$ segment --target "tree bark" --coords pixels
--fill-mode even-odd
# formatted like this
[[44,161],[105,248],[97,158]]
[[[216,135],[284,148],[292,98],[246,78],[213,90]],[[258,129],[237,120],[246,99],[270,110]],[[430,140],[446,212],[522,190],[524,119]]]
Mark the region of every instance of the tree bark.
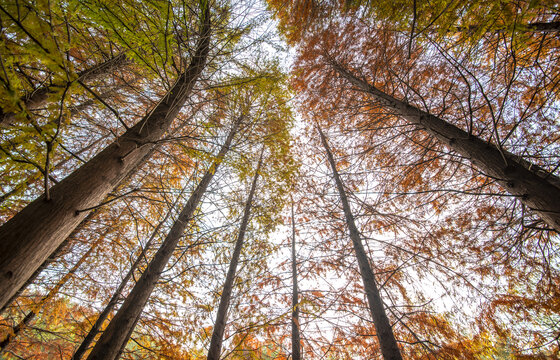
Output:
[[83,263],[87,260],[90,255],[98,246],[111,229],[107,229],[104,234],[94,241],[90,247],[72,267],[42,299],[37,303],[33,305],[31,310],[12,330],[6,337],[5,339],[0,342],[0,355],[4,352],[13,339],[15,339],[20,332],[29,325],[46,303],[52,299],[76,272]]
[[365,80],[358,77],[339,64],[331,63],[336,72],[362,91],[371,95],[374,99],[411,123],[418,126],[462,156],[470,160],[472,164],[497,181],[507,191],[540,216],[543,221],[560,233],[560,179],[537,166],[523,159],[460,129],[456,126],[444,120],[397,99],[383,92],[370,84]]
[[[130,62],[124,53],[122,53],[110,59],[78,73],[77,79],[70,82],[85,81],[89,81],[112,72],[126,65]],[[20,103],[23,104],[23,111],[35,110],[45,106],[50,95],[59,91],[62,86],[63,89],[66,84],[61,85],[41,86],[26,96],[20,99]],[[5,113],[0,110],[0,126],[9,126],[18,113],[10,112]]]
[[[38,171],[30,176],[25,180],[15,185],[13,189],[4,194],[0,196],[0,205],[9,198],[15,194],[19,193],[43,178],[44,176],[42,172]],[[79,155],[78,156],[94,147],[109,135],[104,135],[93,142],[87,146],[79,150],[75,155]],[[74,156],[70,155],[67,158],[57,163],[52,169],[57,169],[64,165],[74,158]]]
[[[515,30],[520,31],[526,30],[525,31],[545,33],[554,33],[560,31],[560,21],[555,21],[551,22],[536,22],[528,23],[524,25],[520,24],[515,27]],[[478,25],[471,25],[465,26],[455,27],[454,31],[463,32],[475,32],[481,27]],[[494,30],[499,33],[510,31],[504,27]]]
[[173,253],[186,228],[193,218],[195,212],[210,182],[228,150],[241,118],[234,125],[214,162],[205,174],[185,205],[162,244],[117,313],[99,339],[89,355],[87,360],[115,360],[122,348],[126,344],[139,317],[165,267]]
[[291,251],[292,253],[292,315],[291,323],[292,347],[292,360],[301,360],[301,348],[299,318],[299,303],[298,299],[299,295],[298,287],[297,274],[296,246],[295,245],[296,237],[294,207],[293,200],[292,198],[291,211],[292,233]]
[[555,21],[553,22],[540,22],[528,23],[527,27],[532,30],[542,32],[549,32],[551,33],[556,32],[560,32],[560,21]]
[[155,228],[145,245],[144,249],[141,249],[140,253],[121,282],[111,298],[86,336],[74,354],[71,360],[80,360],[88,349],[90,345],[100,330],[103,324],[117,303],[128,282],[134,273],[145,258],[145,253],[150,247],[153,241],[156,237],[163,224],[167,221],[171,214],[171,210],[170,209],[165,217]]
[[0,310],[0,314],[2,314],[23,292],[28,286],[34,282],[40,273],[52,263],[68,253],[71,244],[76,234],[83,229],[84,226],[95,216],[95,212],[90,212],[74,230],[56,249],[39,267],[32,275],[12,296]]
[[327,156],[341,201],[346,221],[349,231],[349,235],[352,241],[368,301],[369,307],[379,342],[382,354],[385,360],[401,360],[402,357],[389,320],[386,314],[384,307],[376,282],[375,277],[362,243],[360,234],[355,224],[354,217],[351,211],[344,186],[337,170],[334,159],[326,139],[320,127],[318,128],[322,144],[325,149]]
[[209,51],[211,29],[209,9],[207,5],[203,11],[201,33],[194,56],[187,70],[181,75],[172,88],[161,100],[155,108],[138,123],[100,153],[51,189],[50,200],[46,201],[44,195],[30,204],[0,228],[0,308],[15,292],[72,231],[88,213],[104,199],[110,191],[118,185],[125,176],[141,162],[167,130],[190,94],[195,82],[204,68]]
[[243,216],[230,263],[220,300],[216,320],[214,326],[207,358],[209,360],[220,360],[223,337],[227,320],[227,315],[235,278],[240,255],[243,245],[244,239],[250,216],[250,212],[263,157],[262,150],[251,186],[248,198],[245,204]]

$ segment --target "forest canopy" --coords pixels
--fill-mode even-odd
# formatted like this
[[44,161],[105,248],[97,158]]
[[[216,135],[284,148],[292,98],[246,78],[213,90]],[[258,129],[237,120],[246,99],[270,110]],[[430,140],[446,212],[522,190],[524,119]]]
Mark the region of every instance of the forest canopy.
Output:
[[332,359],[551,359],[560,357],[560,6],[556,1],[424,0],[240,0],[0,0],[0,357],[7,359]]

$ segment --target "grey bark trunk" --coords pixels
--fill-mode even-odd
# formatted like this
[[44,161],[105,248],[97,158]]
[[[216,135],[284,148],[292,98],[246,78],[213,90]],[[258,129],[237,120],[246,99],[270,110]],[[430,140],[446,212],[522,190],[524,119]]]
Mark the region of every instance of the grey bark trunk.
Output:
[[262,151],[251,186],[248,198],[245,204],[244,211],[234,249],[220,299],[216,320],[214,326],[207,358],[209,360],[219,360],[220,358],[225,327],[227,320],[227,315],[235,278],[240,255],[243,245],[245,235],[250,216],[250,212],[263,156]]
[[86,336],[74,354],[71,360],[80,360],[88,349],[96,336],[99,332],[103,324],[111,312],[112,312],[128,282],[134,273],[145,258],[145,252],[150,248],[153,241],[156,237],[163,224],[167,221],[171,214],[171,210],[170,209],[164,219],[159,223],[146,243],[144,249],[142,249],[140,253],[121,282],[111,298]]
[[204,11],[200,38],[193,58],[187,70],[181,75],[172,88],[148,115],[100,153],[51,189],[49,201],[45,201],[44,195],[30,204],[0,228],[0,308],[17,291],[41,264],[73,230],[88,213],[90,209],[98,205],[121,181],[151,150],[168,129],[189,96],[195,82],[204,68],[209,51],[210,33],[210,12],[207,7]]
[[331,151],[324,134],[318,126],[322,144],[324,146],[327,156],[341,201],[350,236],[358,263],[371,314],[376,331],[383,357],[386,360],[401,360],[402,357],[389,320],[386,314],[384,306],[376,282],[375,277],[362,243],[360,234],[355,224],[354,218],[350,208],[345,189],[336,167]]
[[239,121],[234,124],[215,161],[207,171],[185,205],[162,244],[117,313],[99,339],[89,355],[87,360],[114,360],[128,340],[139,317],[165,267],[172,255],[185,230],[191,221],[198,206],[211,180],[230,147],[234,135],[237,129]]
[[[122,53],[104,62],[78,73],[78,78],[74,81],[89,81],[112,72],[128,64],[129,61],[124,53]],[[56,86],[43,86],[36,89],[30,94],[21,99],[20,101],[23,105],[23,110],[35,110],[44,107],[50,95],[56,92],[67,84]],[[17,114],[12,112],[4,113],[0,111],[0,126],[8,126],[15,118]]]
[[[38,275],[50,264],[57,259],[66,254],[71,240],[77,232],[79,232],[89,221],[95,214],[95,211],[91,211],[73,231],[57,248],[40,266],[33,274],[12,296],[0,310],[0,314],[5,311],[6,308],[11,305],[29,285],[34,282]],[[123,180],[125,182],[134,174],[143,163],[149,159],[154,152],[161,146],[158,144],[152,148],[144,157],[135,168],[131,169]]]
[[68,253],[70,245],[75,236],[94,216],[96,212],[91,212],[82,221],[74,230],[57,248],[40,266],[32,275],[12,296],[0,310],[0,314],[2,314],[23,292],[31,283],[33,283],[40,273],[47,267],[52,263],[61,257]]
[[295,244],[296,240],[296,233],[294,209],[293,199],[292,201],[291,208],[292,236],[291,248],[292,262],[292,312],[291,327],[292,335],[292,360],[301,360],[301,348],[299,318],[299,296],[297,276],[297,267],[296,248]]
[[[44,175],[39,171],[34,174],[30,176],[24,181],[21,182],[14,186],[14,188],[6,193],[0,196],[0,205],[9,198],[15,194],[19,193],[35,183],[42,179]],[[105,139],[109,135],[104,135],[87,146],[79,150],[75,155],[79,156],[80,155],[96,146],[100,142]],[[74,158],[71,154],[65,159],[57,163],[52,169],[57,169],[64,165]]]
[[9,345],[18,335],[22,330],[26,328],[41,310],[45,304],[52,299],[71,278],[90,255],[94,251],[109,232],[111,230],[106,230],[104,234],[99,237],[72,267],[44,297],[37,303],[32,306],[32,310],[14,327],[12,328],[12,332],[7,335],[5,339],[0,342],[0,355],[4,352]]
[[538,214],[543,221],[560,233],[560,179],[537,166],[521,158],[466,132],[452,124],[395,98],[370,85],[367,81],[356,76],[347,69],[336,63],[332,63],[333,68],[343,77],[359,89],[371,95],[374,99],[411,123],[418,126],[462,156],[470,160],[472,164],[489,176],[495,179],[506,191],[515,196],[524,204]]

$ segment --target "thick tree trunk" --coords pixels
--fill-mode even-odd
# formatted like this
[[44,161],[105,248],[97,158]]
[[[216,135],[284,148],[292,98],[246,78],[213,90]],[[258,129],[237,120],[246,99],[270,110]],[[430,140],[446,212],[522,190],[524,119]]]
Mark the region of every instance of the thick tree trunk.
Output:
[[357,259],[373,322],[377,332],[377,337],[379,341],[382,354],[385,360],[401,360],[402,357],[389,320],[386,314],[384,307],[376,282],[375,277],[362,243],[360,234],[355,224],[354,218],[350,208],[345,189],[338,173],[334,159],[326,139],[321,129],[318,127],[322,143],[325,149],[327,156],[341,201],[346,221],[349,231],[349,235],[353,244],[355,254]]
[[239,123],[237,120],[230,132],[215,161],[207,171],[192,194],[160,247],[117,313],[99,339],[89,355],[87,360],[112,360],[116,358],[127,341],[151,294],[165,267],[172,255],[185,230],[189,224],[210,182],[228,150]]
[[227,319],[227,315],[238,264],[250,215],[250,212],[263,156],[263,152],[261,152],[260,158],[258,163],[247,200],[245,204],[244,211],[234,249],[220,299],[220,301],[211,339],[207,360],[220,360],[223,336]]
[[17,324],[7,336],[7,337],[0,342],[0,355],[3,353],[12,340],[16,338],[19,333],[28,326],[47,302],[49,302],[72,277],[83,263],[89,258],[90,254],[94,251],[109,232],[111,230],[106,230],[104,234],[94,241],[90,247],[73,266],[43,298],[37,303],[33,305],[31,311]]
[[542,32],[560,32],[560,21],[556,21],[552,22],[540,22],[528,23],[527,27],[532,30]]
[[[13,189],[4,194],[0,196],[0,205],[10,197],[23,191],[43,178],[44,178],[44,174],[39,171],[34,174],[30,176],[25,180],[15,185]],[[80,155],[96,146],[96,145],[107,137],[107,135],[104,135],[87,146],[77,152],[75,155],[79,156]],[[65,159],[57,163],[52,169],[57,169],[64,165],[75,157],[71,155]]]
[[292,346],[292,360],[301,360],[301,344],[300,337],[299,314],[299,303],[298,299],[299,297],[297,275],[297,269],[296,248],[295,244],[296,238],[295,224],[294,205],[292,199],[291,210],[292,234],[291,250],[292,254],[292,315],[291,324]]
[[88,333],[72,357],[73,360],[77,360],[81,359],[100,330],[108,315],[112,312],[128,282],[134,273],[145,258],[145,252],[150,248],[153,241],[156,237],[163,224],[167,221],[171,214],[171,210],[170,209],[165,217],[157,226],[146,243],[144,249],[141,249],[140,253],[134,262],[109,301]]
[[[122,53],[104,62],[97,64],[90,68],[83,71],[79,72],[76,81],[89,81],[104,75],[109,74],[126,65],[130,62],[124,53]],[[50,95],[60,90],[61,86],[63,89],[66,84],[61,85],[42,86],[36,89],[31,93],[20,100],[23,105],[23,110],[35,110],[44,107]],[[15,118],[17,114],[12,112],[4,113],[0,111],[0,126],[8,126]]]
[[84,226],[95,216],[95,212],[90,212],[74,230],[57,248],[40,266],[32,275],[12,296],[0,310],[0,314],[2,314],[23,292],[29,285],[33,283],[40,273],[52,263],[68,253],[71,244],[76,234],[83,229]]
[[[71,240],[73,239],[74,235],[82,229],[84,225],[88,223],[91,218],[96,214],[93,210],[81,222],[74,230],[57,248],[40,266],[33,274],[12,296],[0,310],[0,314],[17,299],[20,295],[37,277],[47,266],[57,259],[66,254]],[[152,147],[150,151],[146,154],[136,167],[130,170],[123,180],[124,183],[137,171],[139,167],[146,162],[160,146],[158,143],[156,146]]]
[[0,306],[2,306],[71,232],[88,213],[90,209],[98,205],[121,181],[153,148],[155,144],[165,133],[187,99],[197,79],[204,68],[209,51],[210,33],[210,12],[207,7],[204,11],[200,38],[193,58],[188,68],[179,78],[171,89],[148,115],[100,153],[51,189],[49,202],[43,196],[35,200],[0,228]]
[[[528,23],[525,25],[518,25],[514,28],[518,31],[525,31],[545,33],[554,33],[560,31],[560,22],[556,21],[551,22],[538,22]],[[471,25],[467,26],[454,27],[454,31],[463,32],[465,31],[470,32],[475,32],[481,27],[478,25]],[[510,31],[504,27],[493,30],[497,33],[502,33]]]
[[339,64],[332,63],[333,68],[343,77],[361,90],[371,95],[374,99],[411,123],[420,127],[462,156],[468,159],[478,168],[489,176],[495,179],[501,186],[540,216],[543,221],[560,233],[560,179],[525,160],[479,138],[468,133],[448,122],[397,99],[383,92],[371,85],[365,80],[358,77]]

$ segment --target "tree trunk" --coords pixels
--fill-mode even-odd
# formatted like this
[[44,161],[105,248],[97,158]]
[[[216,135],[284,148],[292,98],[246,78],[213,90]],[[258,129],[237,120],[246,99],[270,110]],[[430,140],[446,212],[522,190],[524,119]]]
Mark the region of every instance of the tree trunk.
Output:
[[[78,73],[77,79],[71,82],[83,81],[81,82],[92,80],[100,76],[108,74],[126,65],[130,62],[127,58],[124,53],[122,53],[110,59]],[[63,89],[66,84],[61,85],[41,86],[28,95],[20,99],[20,103],[23,104],[23,110],[26,111],[39,109],[45,105],[50,95],[59,91],[62,86]],[[16,116],[18,114],[13,112],[4,113],[0,111],[0,126],[9,126]]]
[[210,182],[228,150],[241,118],[241,116],[231,130],[215,161],[207,171],[185,205],[162,244],[117,313],[99,339],[89,355],[87,360],[112,360],[116,358],[127,341],[151,294],[165,267],[172,255],[178,243],[190,222]]
[[507,191],[540,216],[543,221],[560,233],[560,179],[537,166],[517,156],[486,142],[446,121],[399,100],[383,92],[371,85],[367,81],[356,76],[347,69],[336,63],[332,63],[333,68],[343,77],[361,90],[371,95],[374,99],[411,123],[420,127],[462,156],[468,159],[477,167],[489,176],[495,179]]
[[251,186],[248,198],[245,204],[244,211],[239,231],[232,256],[221,296],[215,323],[212,335],[207,360],[220,360],[223,336],[227,319],[227,315],[238,264],[250,215],[250,212],[263,156],[262,150],[260,157]]
[[[0,196],[0,204],[7,200],[10,196],[19,193],[43,178],[44,176],[42,172],[39,171],[34,174],[30,176],[25,180],[21,182],[14,186],[11,190],[4,194]],[[100,142],[105,139],[109,135],[104,135],[82,149],[78,151],[75,155],[80,155],[96,146]],[[74,156],[70,155],[65,159],[57,163],[53,168],[53,170],[61,167],[74,158]]]
[[92,243],[90,247],[80,258],[74,265],[43,298],[36,304],[32,305],[32,309],[12,330],[5,339],[0,342],[0,355],[2,354],[13,339],[15,339],[20,332],[29,325],[46,303],[52,299],[71,278],[83,263],[87,260],[90,255],[98,246],[109,232],[109,228],[105,233]]
[[[47,266],[57,259],[66,254],[71,240],[77,232],[79,232],[83,227],[96,214],[93,210],[81,222],[74,230],[57,248],[40,266],[33,274],[12,296],[0,310],[0,314],[12,303],[17,299],[20,295],[37,277]],[[125,182],[133,175],[144,162],[148,160],[155,151],[159,148],[160,144],[156,144],[144,157],[137,166],[130,170],[129,172],[122,181]]]
[[299,318],[299,302],[298,300],[299,294],[298,290],[297,273],[296,248],[295,243],[296,239],[295,222],[293,198],[292,200],[291,209],[292,235],[291,249],[292,253],[292,317],[291,321],[292,339],[292,360],[301,360],[301,348]]
[[128,282],[138,267],[145,258],[145,253],[150,247],[153,241],[157,235],[162,225],[167,221],[171,214],[171,208],[165,217],[157,226],[152,233],[149,239],[146,243],[144,249],[141,249],[140,253],[123,279],[108,303],[100,314],[98,318],[74,354],[71,360],[80,360],[88,349],[94,339],[101,329],[102,325],[117,303],[122,294],[122,293]]
[[377,332],[377,335],[384,360],[401,360],[402,357],[389,320],[386,314],[382,300],[378,289],[376,283],[375,277],[362,243],[360,234],[356,226],[342,181],[339,175],[330,149],[322,130],[318,127],[322,143],[325,149],[327,156],[341,201],[347,225],[349,230],[349,234],[353,244],[355,254],[357,259],[373,322]]
[[560,21],[556,21],[552,22],[540,22],[528,23],[527,27],[532,30],[542,32],[560,32]]
[[98,205],[144,157],[164,134],[190,94],[195,82],[204,68],[209,51],[210,33],[210,11],[207,5],[203,12],[203,21],[200,38],[193,58],[187,70],[181,75],[172,88],[148,115],[100,153],[51,189],[50,194],[51,199],[47,202],[44,195],[30,204],[0,228],[0,308],[72,231],[88,213],[90,209]]
[[83,229],[84,226],[95,216],[95,212],[90,212],[74,230],[57,248],[40,266],[32,275],[12,296],[0,310],[0,314],[2,314],[22,293],[29,285],[33,283],[40,273],[48,266],[55,261],[68,253],[71,244],[76,234]]
[[[560,31],[560,21],[554,21],[552,22],[538,22],[528,23],[524,25],[518,23],[515,27],[515,31],[525,31],[545,33],[554,33]],[[472,33],[477,31],[481,27],[478,25],[471,25],[467,26],[463,26],[455,27],[453,31],[463,32],[467,31]],[[497,33],[503,33],[511,30],[503,27],[493,30]]]

